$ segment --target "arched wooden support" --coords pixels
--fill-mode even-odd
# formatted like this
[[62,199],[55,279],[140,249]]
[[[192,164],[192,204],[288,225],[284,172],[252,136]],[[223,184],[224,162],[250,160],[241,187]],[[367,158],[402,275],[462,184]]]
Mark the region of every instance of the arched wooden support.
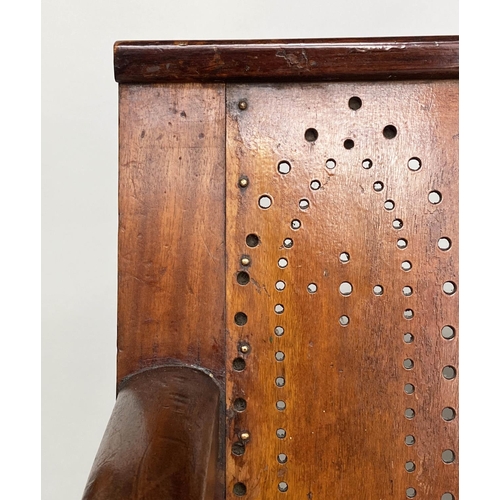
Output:
[[210,500],[214,498],[219,441],[219,412],[220,390],[214,379],[200,370],[181,366],[171,366],[146,370],[134,375],[124,381],[91,471],[83,500],[147,500]]

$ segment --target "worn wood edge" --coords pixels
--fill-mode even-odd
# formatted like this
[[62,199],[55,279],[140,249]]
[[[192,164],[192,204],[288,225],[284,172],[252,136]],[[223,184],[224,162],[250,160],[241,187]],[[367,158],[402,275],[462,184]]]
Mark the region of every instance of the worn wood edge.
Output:
[[220,431],[222,395],[220,386],[210,372],[196,367],[168,365],[142,370],[131,375],[122,381],[115,405],[91,470],[83,496],[83,500],[105,500],[112,498],[142,499],[146,493],[151,500],[169,498],[184,498],[194,500],[212,500],[216,498],[217,485],[220,481]]
[[208,41],[119,41],[114,44],[114,62],[115,80],[120,83],[203,82],[250,82],[331,81],[424,79],[456,79],[459,74],[459,36],[426,36],[421,37],[344,38],[334,39],[245,40]]

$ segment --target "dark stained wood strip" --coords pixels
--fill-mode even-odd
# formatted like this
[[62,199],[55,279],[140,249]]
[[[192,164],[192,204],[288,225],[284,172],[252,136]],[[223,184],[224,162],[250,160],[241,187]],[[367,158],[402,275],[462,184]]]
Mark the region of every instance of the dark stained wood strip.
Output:
[[289,40],[219,41],[116,41],[114,48],[115,80],[121,83],[201,82],[239,82],[378,80],[415,79],[441,79],[458,78],[459,65],[458,52],[459,45],[457,36],[436,36],[430,37],[364,38]]
[[213,500],[217,485],[217,462],[219,443],[219,412],[220,390],[213,378],[199,370],[187,367],[163,367],[144,371],[130,377],[123,383],[100,447],[93,465],[83,497],[84,500],[100,500],[123,499],[131,500],[160,499]]

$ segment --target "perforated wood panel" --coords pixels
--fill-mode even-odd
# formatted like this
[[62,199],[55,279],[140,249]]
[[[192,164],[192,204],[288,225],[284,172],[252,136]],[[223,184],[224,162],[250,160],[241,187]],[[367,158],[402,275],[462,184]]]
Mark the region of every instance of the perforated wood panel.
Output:
[[227,498],[321,500],[458,499],[457,374],[458,284],[458,176],[457,81],[250,85],[227,85],[226,241],[227,253]]

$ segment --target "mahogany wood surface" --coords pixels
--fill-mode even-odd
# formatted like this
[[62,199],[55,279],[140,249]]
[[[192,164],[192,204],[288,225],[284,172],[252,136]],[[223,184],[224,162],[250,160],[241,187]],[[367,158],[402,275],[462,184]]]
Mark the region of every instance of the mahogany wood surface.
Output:
[[[458,37],[423,37],[415,38],[193,42],[116,42],[115,69],[120,86],[119,270],[118,303],[118,400],[91,476],[85,499],[225,498],[331,500],[439,498],[446,492],[458,500],[458,376],[443,378],[444,367],[458,368],[458,291],[443,293],[444,283],[458,284]],[[216,379],[226,412],[217,412],[213,391],[199,377],[216,384],[206,375],[173,377],[173,364],[183,373],[185,366],[200,367]],[[219,421],[218,451],[208,442],[214,413]],[[124,484],[115,496],[101,496],[118,482]],[[189,441],[200,428],[204,446]],[[444,450],[453,450],[452,463],[442,461]],[[353,289],[345,296],[338,288],[347,281]],[[440,333],[445,324],[453,327],[450,339]],[[270,208],[259,207],[261,196],[270,198]],[[442,237],[452,244],[448,250],[437,247]],[[348,325],[340,325],[342,315],[349,317]]]
[[305,81],[380,80],[436,78],[458,78],[458,36],[429,36],[422,37],[350,38],[338,39],[195,41],[125,41],[115,42],[114,51],[115,79],[121,83],[256,81]]
[[[234,85],[227,85],[227,238],[227,498],[316,500],[399,499],[440,499],[445,492],[458,499],[457,379],[445,379],[442,369],[457,370],[458,292],[447,295],[442,288],[447,281],[457,285],[458,259],[458,81]],[[445,325],[452,325],[456,337],[446,340],[440,332]],[[448,238],[452,247],[445,251],[437,247],[440,238]],[[431,192],[438,191],[442,199],[435,205],[428,199]],[[452,464],[443,462],[443,451],[453,450]],[[445,407],[455,417],[448,421],[441,416]],[[402,238],[408,243],[404,249],[397,246]],[[272,205],[259,206],[266,196]],[[405,334],[411,334],[412,343],[405,343]]]
[[157,500],[162,499],[213,500],[217,482],[217,461],[219,445],[219,409],[220,389],[212,377],[196,369],[178,366],[148,369],[125,380],[120,389],[115,406],[89,477],[83,500]]
[[225,359],[224,298],[225,250],[224,246],[225,118],[224,86],[219,84],[158,85],[120,86],[120,137],[118,287],[118,382],[128,375],[144,368],[175,362],[200,366],[212,371],[218,380],[223,381]]

